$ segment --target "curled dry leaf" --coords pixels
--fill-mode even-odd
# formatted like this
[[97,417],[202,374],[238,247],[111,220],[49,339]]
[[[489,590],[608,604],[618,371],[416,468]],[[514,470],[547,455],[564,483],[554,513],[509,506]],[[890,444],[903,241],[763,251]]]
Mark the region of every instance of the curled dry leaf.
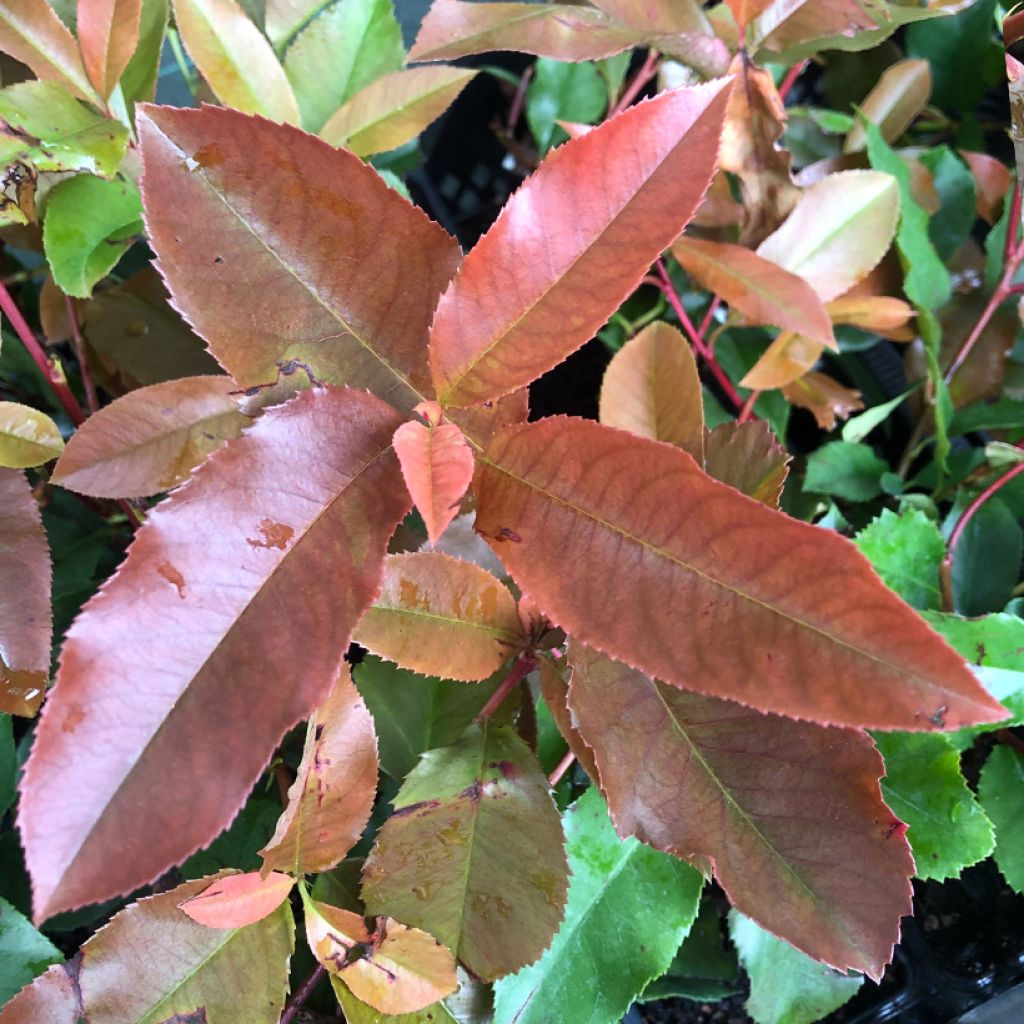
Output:
[[[150,239],[176,306],[208,343],[213,354],[243,388],[276,382],[283,362],[306,365],[317,379],[369,389],[407,414],[430,394],[431,384],[424,345],[433,309],[461,257],[457,243],[359,159],[297,129],[210,107],[194,110],[148,107],[139,124],[144,168],[142,188]],[[260,172],[254,180],[252,153],[261,153]]]
[[770,324],[802,334],[830,348],[836,347],[830,319],[821,300],[807,281],[744,247],[725,243],[704,241],[682,237],[672,247],[673,256],[702,287],[717,295],[752,324]]
[[631,48],[642,41],[643,33],[615,21],[593,8],[580,5],[509,3],[480,4],[453,0],[435,0],[423,21],[417,38],[409,54],[409,61],[449,60],[498,49],[524,52],[555,59],[577,61],[602,59]]
[[879,783],[885,766],[866,733],[831,728],[760,713],[731,702],[679,691],[586,647],[574,645],[569,700],[580,729],[593,748],[612,819],[620,836],[635,836],[658,849],[700,863],[706,858],[734,906],[810,955],[841,969],[857,969],[878,980],[891,957],[902,914],[910,912],[912,860],[903,825],[883,803]]
[[64,442],[59,429],[49,416],[30,407],[14,402],[0,401],[0,468],[20,469],[38,466],[57,458],[64,449]]
[[720,80],[689,89],[671,91],[632,107],[591,132],[554,150],[506,205],[494,225],[469,254],[438,305],[430,333],[430,364],[442,405],[467,406],[495,399],[531,382],[586,342],[641,280],[655,258],[680,234],[699,202],[712,176],[730,83]]
[[507,587],[484,568],[432,550],[388,556],[381,591],[358,625],[353,638],[374,653],[403,667],[428,675],[470,682],[487,679],[525,641],[513,598]]
[[790,455],[779,443],[769,425],[763,421],[751,421],[741,424],[729,420],[708,432],[705,441],[705,470],[709,475],[772,509],[778,508],[788,471]]
[[182,482],[211,452],[238,435],[251,420],[239,410],[236,384],[226,376],[185,377],[133,391],[93,414],[74,435],[54,469],[51,481],[75,491],[102,498],[136,498],[159,494]]
[[211,878],[193,881],[128,906],[83,945],[83,963],[79,977],[85,1019],[98,1024],[159,1024],[180,1019],[191,1024],[196,1007],[205,1007],[205,1021],[233,1024],[277,1024],[284,1005],[288,982],[288,965],[294,946],[294,920],[287,902],[249,927],[234,929],[209,928],[192,920],[178,906],[210,886]]
[[[401,416],[367,392],[331,387],[307,391],[263,415],[248,433],[224,446],[146,519],[119,571],[87,605],[66,635],[54,695],[39,726],[22,782],[20,825],[33,887],[37,919],[139,887],[208,842],[232,820],[283,733],[320,703],[335,680],[351,631],[377,591],[388,538],[410,507],[390,442]],[[314,576],[321,580],[315,591],[304,584]],[[217,786],[199,784],[215,774]]]
[[831,174],[806,190],[793,211],[781,226],[758,247],[759,255],[780,265],[807,280],[823,301],[828,302],[846,292],[878,264],[890,246],[897,226],[900,202],[897,181],[890,175],[875,171],[856,170]]
[[371,914],[391,914],[425,930],[449,947],[469,970],[482,980],[493,980],[535,961],[548,945],[561,920],[568,883],[561,822],[535,755],[512,730],[486,724],[471,727],[456,744],[427,752],[407,778],[394,802],[395,812],[379,831],[376,844],[365,864],[362,895]]
[[703,397],[696,362],[687,341],[675,327],[666,323],[656,323],[647,326],[628,342],[614,355],[605,372],[600,393],[600,422],[643,436],[678,445],[699,461],[703,460]]
[[204,890],[189,896],[178,907],[193,920],[209,928],[234,929],[248,926],[270,915],[285,902],[294,885],[294,879],[288,875],[273,871],[265,877],[258,872],[240,874],[227,874],[214,881]]
[[409,68],[382,76],[360,91],[337,110],[320,131],[321,138],[333,145],[344,146],[357,155],[362,157],[399,148],[416,137],[449,107],[478,72],[473,69],[443,65],[431,67]]
[[287,870],[296,875],[326,871],[338,864],[358,841],[370,817],[377,788],[378,768],[377,744],[373,721],[352,680],[349,668],[345,665],[329,696],[310,718],[302,757],[293,786],[289,789],[287,806],[268,845],[261,852],[265,874],[272,869]]
[[[1006,712],[982,689],[959,656],[885,586],[853,544],[838,535],[772,511],[703,474],[690,456],[676,448],[587,421],[559,417],[507,429],[477,459],[478,530],[490,540],[519,584],[555,624],[574,637],[676,686],[743,702],[757,708],[828,724],[924,730],[1002,719]],[[608,580],[616,580],[614,601],[609,599]],[[700,625],[680,631],[680,621]]]
[[864,408],[864,404],[858,391],[844,387],[826,374],[811,371],[783,388],[783,395],[792,404],[810,410],[822,430],[831,431],[838,421],[847,419],[851,414]]
[[83,60],[93,85],[103,99],[110,96],[135,50],[139,37],[142,0],[80,0],[76,12],[76,27]]
[[189,55],[217,97],[226,105],[244,113],[259,113],[274,121],[299,122],[299,108],[291,86],[270,44],[237,0],[173,0],[175,23]]
[[306,898],[305,913],[307,941],[316,958],[329,972],[342,980],[355,996],[384,1014],[393,1015],[414,1013],[429,1006],[455,991],[457,985],[455,960],[450,951],[432,936],[416,928],[410,928],[388,917],[378,917],[375,932],[370,933],[363,918],[357,914]]
[[441,408],[435,403],[420,403],[415,411],[427,421],[412,420],[401,425],[395,433],[393,443],[409,493],[426,526],[429,543],[435,544],[459,511],[459,504],[472,479],[474,464],[473,452],[457,424],[441,422]]
[[820,359],[825,348],[822,344],[790,331],[781,331],[740,382],[743,387],[761,390],[783,387],[807,373]]
[[0,592],[0,712],[24,716],[34,715],[41,704],[49,674],[52,631],[51,596],[51,564],[48,544],[39,509],[24,473],[0,468],[0,579],[4,580]]
[[[877,125],[887,143],[898,139],[927,104],[932,92],[931,66],[927,60],[914,59],[898,61],[886,69],[868,95],[860,105],[860,113],[863,118]],[[845,139],[843,152],[852,153],[864,150],[868,142],[862,121],[858,120]]]

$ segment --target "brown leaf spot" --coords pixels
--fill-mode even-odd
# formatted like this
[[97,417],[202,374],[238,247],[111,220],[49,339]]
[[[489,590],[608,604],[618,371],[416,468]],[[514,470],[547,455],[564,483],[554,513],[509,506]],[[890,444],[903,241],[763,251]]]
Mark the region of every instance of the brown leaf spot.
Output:
[[489,768],[498,770],[505,779],[512,779],[518,774],[518,770],[515,764],[506,760],[490,763]]
[[465,798],[478,803],[482,795],[482,786],[480,780],[476,780],[468,787],[458,794],[460,798]]
[[397,809],[393,812],[392,817],[399,817],[408,815],[424,809],[432,809],[440,806],[440,800],[435,799],[431,800],[417,802],[401,808]]
[[897,819],[893,819],[887,826],[884,833],[883,838],[888,841],[893,835],[902,837],[907,832],[908,828],[907,824]]
[[208,1024],[208,1019],[205,1008],[206,1007],[202,1006],[193,1011],[174,1015],[160,1022],[160,1024]]
[[262,539],[247,538],[247,542],[251,547],[258,548],[285,550],[288,543],[294,534],[294,529],[284,524],[279,523],[265,517],[259,524],[259,529],[262,535]]
[[212,168],[218,166],[223,160],[223,154],[220,145],[216,142],[210,142],[196,151],[193,156],[193,160],[202,167],[207,168]]
[[497,537],[497,541],[510,541],[516,543],[520,543],[522,539],[516,532],[507,527],[501,527],[498,532]]
[[74,730],[86,717],[84,709],[79,704],[71,704],[65,716],[62,726],[62,732],[68,733]]
[[181,573],[173,566],[169,563],[165,562],[160,564],[157,568],[159,575],[174,586],[180,598],[184,599],[185,593],[185,580]]
[[948,711],[948,705],[941,705],[929,718],[929,720],[936,728],[941,729],[945,727],[945,716]]

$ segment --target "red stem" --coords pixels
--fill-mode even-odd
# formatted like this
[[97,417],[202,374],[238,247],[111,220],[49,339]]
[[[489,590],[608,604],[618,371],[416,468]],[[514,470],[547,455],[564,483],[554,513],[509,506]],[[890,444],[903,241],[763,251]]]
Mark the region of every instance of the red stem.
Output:
[[66,312],[70,323],[72,343],[78,363],[86,396],[87,406],[91,415],[98,411],[99,405],[96,389],[89,370],[85,345],[78,320],[74,302],[71,296],[65,295]]
[[522,75],[509,109],[507,124],[508,135],[513,137],[524,107],[527,89],[534,73],[534,66],[530,65]]
[[982,491],[968,506],[956,524],[949,538],[947,560],[951,562],[957,544],[969,521],[986,502],[1012,479],[1024,472],[1024,461],[1016,464]]
[[702,335],[697,331],[685,310],[665,267],[663,261],[659,259],[655,265],[657,277],[645,279],[659,287],[672,307],[691,343],[727,396],[738,411],[743,407],[744,402],[708,347]]
[[1004,271],[997,286],[972,329],[961,345],[944,376],[944,382],[948,385],[967,359],[997,310],[1007,299],[1016,294],[1024,294],[1024,286],[1014,284],[1013,279],[1024,260],[1024,244],[1019,241],[1019,224],[1021,212],[1021,195],[1019,185],[1014,184],[1006,236]]
[[524,652],[513,665],[508,674],[492,695],[476,718],[487,721],[501,705],[509,695],[536,666],[536,660],[532,653]]
[[808,63],[807,58],[793,65],[786,74],[778,89],[779,98],[784,101]]
[[658,54],[654,49],[648,51],[645,61],[608,115],[607,120],[617,115],[627,108],[635,99],[657,72]]
[[742,425],[752,418],[753,414],[753,408],[761,393],[759,390],[752,390],[741,408],[737,421],[737,425]]
[[698,329],[698,331],[702,338],[707,338],[707,332],[711,325],[718,309],[722,303],[722,299],[716,295],[713,300]]
[[281,1015],[279,1024],[290,1024],[326,974],[326,970],[321,963],[316,967],[300,986],[289,1001]]
[[73,423],[78,426],[86,419],[85,414],[61,373],[48,358],[41,345],[5,286],[0,281],[0,309],[8,318],[13,328],[49,384],[59,402]]
[[575,760],[575,756],[570,749],[564,756],[549,776],[548,782],[550,787],[554,788],[558,783]]

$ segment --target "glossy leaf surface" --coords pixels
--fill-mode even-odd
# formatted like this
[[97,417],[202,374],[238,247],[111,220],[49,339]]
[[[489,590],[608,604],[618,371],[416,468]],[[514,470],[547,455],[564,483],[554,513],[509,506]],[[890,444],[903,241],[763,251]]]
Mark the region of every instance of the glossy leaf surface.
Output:
[[753,389],[763,390],[784,387],[803,377],[819,360],[824,350],[823,344],[789,331],[779,333],[755,364],[741,380],[741,386]]
[[76,25],[82,56],[91,81],[100,95],[105,98],[110,95],[133,54],[139,38],[142,0],[83,0],[77,4]]
[[97,1024],[165,1024],[180,1015],[185,1022],[198,1007],[203,1007],[208,1021],[229,1024],[276,1024],[284,1005],[288,979],[288,961],[293,948],[294,922],[287,904],[251,926],[237,929],[213,929],[193,921],[178,906],[210,885],[210,879],[189,882],[172,890],[130,905],[85,944],[79,983],[88,1020]]
[[941,880],[958,876],[962,869],[987,857],[992,851],[995,841],[992,825],[979,805],[961,772],[959,754],[945,735],[878,734],[874,739],[885,761],[886,776],[882,781],[882,790],[887,804],[908,826],[907,837],[914,855],[917,878]]
[[7,1003],[18,991],[53,964],[62,962],[63,957],[60,951],[43,935],[8,901],[0,897],[0,1007]]
[[[209,841],[232,819],[282,734],[320,702],[333,682],[351,630],[377,590],[387,539],[409,506],[389,441],[400,419],[395,412],[367,393],[334,388],[308,391],[262,417],[247,434],[224,447],[147,519],[119,572],[87,606],[66,635],[57,687],[39,729],[23,782],[20,820],[39,918],[138,887]],[[323,580],[315,591],[300,585],[313,573]],[[215,772],[218,786],[197,784]],[[320,573],[327,556],[332,573]]]
[[363,896],[370,914],[390,914],[430,933],[453,951],[460,962],[481,979],[492,980],[534,962],[548,946],[562,918],[567,882],[561,823],[536,759],[520,738],[507,729],[489,725],[473,726],[455,745],[428,752],[409,775],[394,802],[395,812],[382,828],[364,870]]
[[412,1013],[431,1005],[456,989],[456,970],[453,955],[431,935],[388,918],[378,918],[376,931],[371,934],[362,918],[357,914],[312,900],[306,900],[306,934],[311,950],[332,975],[337,975],[358,998],[386,1014]]
[[352,155],[289,127],[276,126],[229,111],[150,108],[141,126],[144,167],[143,189],[151,240],[176,304],[241,387],[275,382],[281,361],[300,360],[317,378],[368,389],[408,413],[431,388],[424,344],[434,306],[461,256],[456,242],[384,183],[377,173]]
[[224,104],[244,113],[259,113],[275,121],[299,122],[299,109],[289,82],[269,43],[236,0],[173,0],[175,22],[188,53],[216,95]]
[[412,61],[449,60],[497,49],[519,51],[559,60],[593,60],[611,56],[637,45],[644,36],[638,31],[618,23],[594,8],[580,5],[532,4],[519,2],[489,3],[472,3],[461,0],[435,0],[421,26],[419,34],[409,56]]
[[30,407],[14,402],[0,402],[0,468],[20,469],[38,466],[57,458],[64,449],[64,442],[59,429],[49,416]]
[[29,67],[39,79],[60,81],[82,98],[93,100],[97,98],[91,86],[75,39],[46,0],[6,0],[0,7],[0,49]]
[[825,302],[837,297],[851,288],[879,262],[889,247],[895,234],[900,206],[899,188],[890,175],[872,171],[848,171],[830,175],[807,190],[783,225],[761,244],[757,251],[759,255],[804,278]]
[[619,1020],[649,981],[664,973],[696,917],[703,880],[699,872],[673,857],[652,849],[633,838],[621,839],[615,833],[599,790],[593,786],[575,803],[565,817],[566,843],[571,879],[564,920],[550,948],[539,961],[495,985],[495,1021],[499,1024],[545,1024],[555,1018],[564,1024],[589,1024],[598,1020]]
[[59,83],[44,81],[26,81],[0,89],[0,114],[7,126],[0,134],[0,159],[5,164],[16,161],[28,163],[38,171],[85,171],[105,177],[113,177],[123,157],[128,139],[127,129],[118,122],[102,116],[78,101]]
[[407,69],[382,76],[358,92],[332,115],[320,132],[322,138],[333,145],[344,146],[357,155],[362,157],[398,148],[416,137],[448,108],[478,72],[472,69],[443,65]]
[[52,627],[50,554],[38,507],[24,474],[11,469],[0,469],[0,577],[5,581],[0,590],[0,712],[26,716],[34,715],[39,708],[49,674]]
[[600,422],[649,438],[674,444],[689,452],[697,461],[703,461],[704,436],[703,397],[695,359],[687,341],[675,327],[666,323],[655,323],[646,327],[627,342],[612,358],[603,377],[600,396]]
[[996,828],[995,860],[1006,881],[1018,892],[1024,892],[1024,849],[1022,823],[1024,819],[1024,759],[1019,752],[1007,745],[997,745],[992,751],[982,771],[979,787],[979,796],[983,806]]
[[226,376],[186,377],[133,391],[95,413],[74,435],[54,471],[51,480],[80,493],[109,498],[140,497],[158,494],[182,482],[211,452],[238,435],[251,420],[240,411],[236,398],[237,386]]
[[[860,106],[862,116],[876,125],[887,143],[898,139],[926,105],[931,95],[932,77],[928,62],[923,60],[901,60],[886,69]],[[844,142],[844,151],[850,154],[866,148],[866,135],[862,123],[857,121]]]
[[261,852],[265,871],[276,869],[297,875],[328,870],[338,864],[358,841],[369,819],[377,787],[377,743],[371,716],[354,685],[346,665],[330,693],[310,719],[302,759],[288,795],[288,804],[269,843]]
[[410,495],[426,526],[429,543],[435,544],[459,511],[459,504],[472,479],[474,464],[473,452],[459,427],[452,423],[441,422],[440,408],[434,403],[425,403],[416,409],[427,421],[412,420],[402,425],[396,432],[393,442]]
[[430,335],[432,371],[442,405],[465,406],[490,401],[534,380],[588,340],[639,282],[653,261],[685,226],[711,180],[729,85],[719,81],[686,90],[675,90],[635,106],[591,132],[556,149],[506,204],[494,225],[470,253],[438,305]]
[[427,551],[388,556],[382,589],[356,629],[355,639],[369,650],[401,666],[428,675],[464,681],[480,681],[492,675],[524,639],[513,597],[507,588],[490,573],[476,565],[437,552]]
[[856,543],[888,586],[910,605],[919,610],[938,610],[941,605],[940,567],[945,554],[945,543],[937,525],[920,510],[907,509],[898,514],[886,509],[856,536]]
[[709,862],[733,905],[812,956],[842,968],[852,967],[880,977],[898,937],[900,916],[910,909],[912,860],[902,827],[882,801],[879,786],[883,763],[865,735],[762,714],[728,702],[679,691],[579,645],[573,650],[570,701],[581,731],[592,747],[616,830],[686,859]]
[[265,877],[256,872],[243,874],[228,874],[218,879],[206,888],[190,896],[180,904],[180,909],[193,920],[209,928],[228,929],[247,927],[270,915],[286,901],[294,883],[294,878],[275,871]]
[[807,281],[744,247],[725,243],[704,241],[683,237],[672,246],[673,256],[702,287],[719,296],[753,325],[767,323],[802,334],[829,347],[835,346],[830,319],[821,300]]
[[[1003,713],[978,686],[962,661],[890,592],[847,540],[769,510],[704,475],[687,453],[580,419],[559,418],[507,429],[477,459],[478,530],[488,538],[521,586],[552,621],[577,638],[677,686],[824,723],[917,730],[935,728],[934,715],[954,724],[995,720]],[[608,594],[607,580],[616,579],[615,595]],[[723,629],[732,638],[729,645],[720,643]],[[680,620],[695,625],[681,632]]]
[[845,975],[813,960],[734,910],[729,914],[729,932],[750,980],[750,994],[745,1007],[757,1024],[775,1024],[784,1020],[788,1024],[812,1024],[849,1001],[863,985],[863,977]]

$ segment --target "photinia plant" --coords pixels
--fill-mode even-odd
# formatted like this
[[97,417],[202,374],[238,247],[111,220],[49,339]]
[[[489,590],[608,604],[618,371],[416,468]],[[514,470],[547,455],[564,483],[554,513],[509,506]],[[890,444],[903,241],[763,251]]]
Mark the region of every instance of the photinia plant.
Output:
[[[767,957],[834,1007],[889,964],[915,876],[945,878],[992,851],[999,822],[1014,821],[1017,748],[998,746],[980,778],[983,813],[960,773],[958,751],[1020,715],[1017,683],[991,674],[1019,667],[1019,619],[979,589],[964,558],[1023,462],[1000,448],[1010,468],[959,503],[947,543],[929,515],[980,467],[958,468],[950,439],[975,429],[1024,426],[1018,410],[980,404],[972,349],[1017,287],[1019,190],[1006,205],[992,295],[958,347],[943,349],[943,320],[959,316],[946,263],[1009,188],[1007,169],[987,207],[973,185],[998,175],[985,161],[893,149],[928,103],[932,75],[924,57],[893,63],[856,112],[817,120],[843,126],[842,148],[794,178],[780,87],[757,59],[789,60],[791,88],[808,52],[873,46],[902,24],[969,5],[769,3],[560,5],[434,2],[409,59],[451,60],[501,47],[548,60],[516,89],[536,145],[536,166],[468,253],[364,157],[406,146],[477,73],[436,63],[409,68],[389,3],[344,0],[318,13],[270,3],[260,26],[231,0],[176,0],[175,29],[220,105],[183,109],[148,102],[167,11],[147,52],[147,4],[79,4],[76,39],[43,0],[0,11],[0,44],[40,77],[0,91],[10,144],[8,220],[27,230],[39,216],[51,280],[40,318],[74,340],[90,416],[3,286],[0,301],[75,432],[23,403],[0,402],[0,709],[29,718],[42,703],[51,671],[50,552],[28,470],[58,459],[48,479],[135,531],[125,557],[62,632],[58,666],[19,779],[17,817],[36,925],[134,895],[66,964],[49,967],[0,1010],[0,1022],[289,1022],[325,973],[348,1021],[461,1019],[452,998],[493,982],[495,1021],[615,1021],[661,977],[685,975],[683,939],[717,934],[701,894],[712,879],[731,902],[730,934],[752,978],[757,1019],[786,1019],[785,993],[762,991]],[[824,430],[863,407],[859,394],[819,370],[824,354],[848,351],[850,328],[915,346],[928,396],[898,473],[863,442],[906,396],[869,409],[811,454],[795,486],[783,440],[790,405],[809,409]],[[529,385],[623,321],[629,329],[603,375],[599,419],[529,416]],[[111,402],[99,406],[75,300],[86,300],[143,230],[155,264],[90,299],[92,363]],[[971,210],[932,233],[921,195],[971,180]],[[602,94],[562,113],[563,60],[593,71]],[[172,369],[116,345],[115,323],[157,332]],[[919,807],[922,797],[973,822],[950,851]],[[873,501],[914,489],[910,471],[930,441],[920,500],[874,513]],[[638,45],[651,48],[629,85],[605,62]],[[634,102],[658,70],[699,79]],[[286,1007],[291,957],[313,970]],[[998,864],[1016,887],[1021,864],[1005,847]],[[638,295],[662,303],[632,322]],[[262,795],[263,779],[277,783],[280,807]],[[308,949],[294,951],[298,910]]]

